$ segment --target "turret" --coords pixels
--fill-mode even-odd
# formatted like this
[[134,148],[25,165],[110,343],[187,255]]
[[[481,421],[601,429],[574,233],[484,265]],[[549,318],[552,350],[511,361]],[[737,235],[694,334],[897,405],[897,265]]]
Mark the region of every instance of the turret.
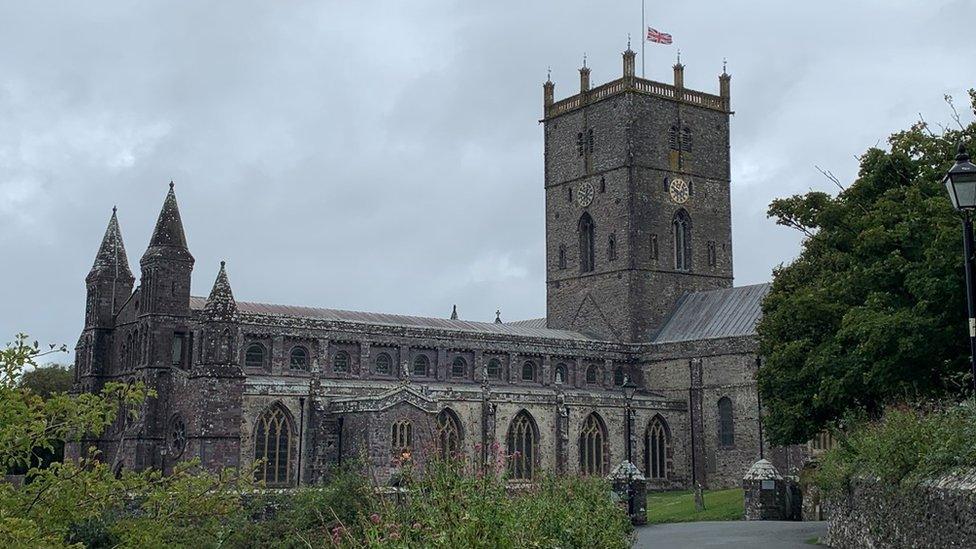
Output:
[[112,215],[91,269],[86,278],[87,294],[85,328],[112,328],[114,321],[114,315],[132,292],[134,279],[129,267],[115,208],[113,208]]
[[684,88],[684,65],[680,61],[680,52],[679,50],[676,63],[673,65],[674,75],[674,86],[680,89]]
[[723,73],[719,76],[720,90],[720,97],[723,99],[726,110],[730,110],[730,83],[731,77],[727,72],[727,66],[725,61],[723,59]]
[[584,93],[590,90],[590,69],[586,65],[586,58],[584,54],[583,65],[579,70],[580,74],[580,92]]
[[160,213],[148,247],[140,261],[142,272],[140,289],[142,306],[140,314],[159,314],[185,317],[189,315],[190,282],[194,259],[188,250],[183,227],[172,182]]
[[636,53],[631,49],[629,39],[628,40],[628,47],[623,53],[623,77],[629,81],[635,77],[635,61]]
[[201,341],[202,347],[199,354],[198,363],[202,365],[238,365],[236,317],[237,307],[225,269],[225,262],[221,261],[220,268],[202,314]]

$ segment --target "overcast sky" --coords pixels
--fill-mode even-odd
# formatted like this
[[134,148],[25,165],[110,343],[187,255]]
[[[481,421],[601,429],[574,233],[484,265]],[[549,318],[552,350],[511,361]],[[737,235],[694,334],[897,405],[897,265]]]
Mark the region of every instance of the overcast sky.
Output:
[[[550,65],[558,99],[578,91],[578,69],[585,51],[594,86],[619,77],[628,32],[640,53],[640,1],[532,1],[234,2],[2,2],[0,10],[0,329],[3,342],[22,330],[43,341],[74,344],[83,325],[86,277],[114,204],[135,274],[170,180],[174,180],[189,244],[196,261],[192,292],[206,296],[223,258],[237,299],[445,317],[455,302],[463,319],[492,321],[497,307],[506,321],[545,315],[541,86]],[[674,35],[675,46],[646,45],[647,78],[670,82],[676,50],[680,46],[687,86],[716,94],[724,57],[732,77],[732,183],[735,283],[742,285],[770,280],[771,268],[796,256],[800,237],[764,216],[771,199],[815,189],[837,190],[814,169],[817,164],[849,182],[857,173],[855,156],[923,116],[932,123],[950,120],[942,95],[951,94],[965,108],[965,89],[975,85],[971,27],[976,1],[726,1],[648,2],[647,24]]]

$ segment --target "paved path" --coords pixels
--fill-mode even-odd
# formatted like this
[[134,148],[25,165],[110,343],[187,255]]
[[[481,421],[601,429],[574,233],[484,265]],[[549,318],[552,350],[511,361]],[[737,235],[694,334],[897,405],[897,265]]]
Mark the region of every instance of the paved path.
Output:
[[675,549],[747,548],[778,549],[812,549],[817,548],[806,541],[826,534],[826,522],[744,521],[726,521],[724,522],[695,522],[645,526],[638,529],[638,537],[634,548]]

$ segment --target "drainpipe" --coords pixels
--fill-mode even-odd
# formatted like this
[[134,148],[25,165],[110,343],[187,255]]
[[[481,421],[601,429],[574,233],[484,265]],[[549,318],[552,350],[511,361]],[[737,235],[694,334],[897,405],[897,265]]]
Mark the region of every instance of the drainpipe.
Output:
[[302,463],[303,447],[303,437],[305,429],[304,417],[305,413],[305,397],[299,398],[300,406],[299,438],[298,445],[297,469],[298,471],[298,485],[302,485],[303,475]]

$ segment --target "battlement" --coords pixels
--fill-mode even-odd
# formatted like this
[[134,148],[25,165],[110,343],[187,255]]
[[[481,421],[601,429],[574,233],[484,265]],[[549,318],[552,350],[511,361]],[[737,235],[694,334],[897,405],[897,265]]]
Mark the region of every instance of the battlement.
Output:
[[720,94],[716,95],[685,88],[683,81],[684,66],[680,62],[674,65],[674,84],[667,84],[638,77],[634,75],[634,52],[629,49],[623,53],[623,77],[592,89],[589,85],[590,69],[584,65],[580,70],[580,93],[554,102],[554,85],[549,79],[544,85],[544,121],[616,95],[631,92],[648,95],[707,109],[730,113],[730,77],[725,71],[719,76]]

